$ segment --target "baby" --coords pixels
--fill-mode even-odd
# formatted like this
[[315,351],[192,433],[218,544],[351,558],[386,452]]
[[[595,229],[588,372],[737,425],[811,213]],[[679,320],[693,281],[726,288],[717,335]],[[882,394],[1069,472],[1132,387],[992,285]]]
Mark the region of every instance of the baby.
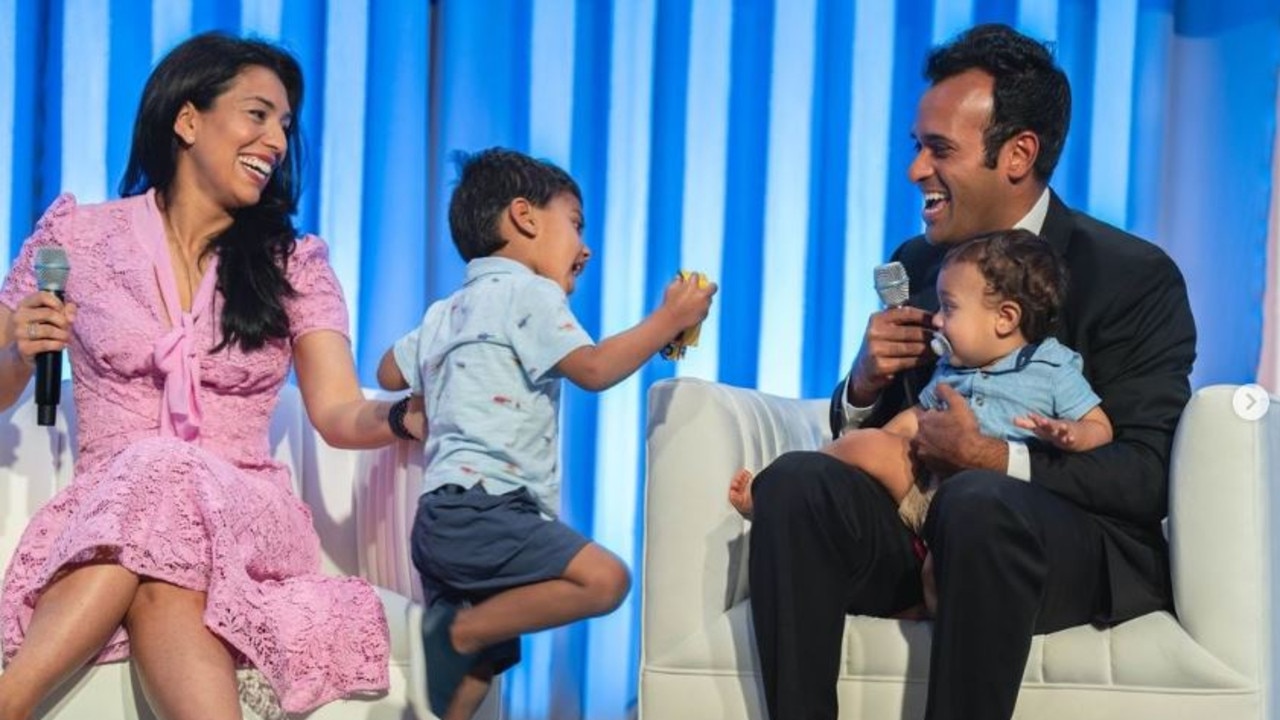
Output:
[[[1066,291],[1065,271],[1048,244],[1025,229],[986,234],[954,248],[946,255],[938,280],[939,311],[933,315],[933,326],[949,346],[915,406],[901,412],[882,428],[851,429],[821,450],[865,472],[880,482],[898,505],[900,517],[913,532],[920,533],[938,479],[914,463],[909,447],[922,413],[944,406],[935,390],[941,383],[952,387],[968,402],[984,435],[1007,440],[1039,439],[1066,451],[1087,451],[1112,441],[1112,427],[1095,394],[1083,376],[1081,356],[1051,338]],[[743,468],[732,478],[728,500],[745,517],[752,515],[751,473]]]

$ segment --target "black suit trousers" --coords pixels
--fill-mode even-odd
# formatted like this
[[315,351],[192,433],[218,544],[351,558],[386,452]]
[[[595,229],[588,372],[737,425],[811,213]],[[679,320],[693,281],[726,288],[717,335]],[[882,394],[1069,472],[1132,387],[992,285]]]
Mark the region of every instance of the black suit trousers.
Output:
[[[995,472],[967,471],[945,479],[934,500],[923,532],[934,558],[939,597],[930,662],[927,720],[1004,720],[1011,717],[1033,636],[1088,622],[1095,616],[1105,584],[1102,533],[1092,516],[1042,488]],[[921,601],[920,564],[912,549],[912,537],[898,518],[892,500],[874,479],[822,453],[799,452],[783,455],[758,475],[753,486],[754,518],[750,541],[751,602],[766,700],[771,720],[832,720],[837,717],[836,685],[846,613],[889,616]]]

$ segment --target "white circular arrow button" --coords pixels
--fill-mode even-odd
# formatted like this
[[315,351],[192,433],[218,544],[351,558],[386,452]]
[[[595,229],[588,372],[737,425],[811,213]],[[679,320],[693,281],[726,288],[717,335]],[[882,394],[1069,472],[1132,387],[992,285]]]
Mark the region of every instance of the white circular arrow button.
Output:
[[1246,384],[1237,388],[1233,394],[1232,403],[1233,409],[1238,416],[1247,421],[1255,421],[1261,419],[1268,412],[1270,401],[1268,393],[1262,386],[1255,384]]

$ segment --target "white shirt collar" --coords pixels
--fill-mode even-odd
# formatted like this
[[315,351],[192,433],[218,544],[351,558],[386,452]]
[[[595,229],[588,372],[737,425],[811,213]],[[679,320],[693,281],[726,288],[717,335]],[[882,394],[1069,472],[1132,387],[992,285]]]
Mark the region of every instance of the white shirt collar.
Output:
[[533,270],[519,261],[505,257],[493,255],[489,255],[473,259],[467,263],[465,270],[465,282],[469,283],[477,278],[487,274],[500,273],[533,274]]
[[1024,217],[1014,225],[1013,229],[1024,229],[1034,233],[1040,235],[1049,209],[1051,193],[1047,185],[1036,202]]

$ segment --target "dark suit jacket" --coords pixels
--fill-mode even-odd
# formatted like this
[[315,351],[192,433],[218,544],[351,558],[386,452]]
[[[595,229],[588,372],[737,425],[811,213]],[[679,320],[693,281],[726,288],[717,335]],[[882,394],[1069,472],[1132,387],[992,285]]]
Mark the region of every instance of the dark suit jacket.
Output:
[[[1167,513],[1168,469],[1174,430],[1190,394],[1189,376],[1195,356],[1195,327],[1183,279],[1176,265],[1159,247],[1068,208],[1054,195],[1041,233],[1067,265],[1070,285],[1056,338],[1082,355],[1085,373],[1114,427],[1115,442],[1086,453],[1065,453],[1043,444],[1031,445],[1031,482],[1063,496],[1093,516],[1104,531],[1108,597],[1098,612],[1099,622],[1117,622],[1172,605],[1167,550],[1160,523]],[[936,279],[946,248],[931,245],[921,236],[900,245],[893,257],[907,267],[913,291],[909,304],[932,311],[937,310]],[[878,427],[916,400],[907,396],[904,381],[916,391],[926,386],[933,364],[901,377],[885,390],[865,426]],[[843,424],[842,381],[836,389],[832,405],[833,434]]]

